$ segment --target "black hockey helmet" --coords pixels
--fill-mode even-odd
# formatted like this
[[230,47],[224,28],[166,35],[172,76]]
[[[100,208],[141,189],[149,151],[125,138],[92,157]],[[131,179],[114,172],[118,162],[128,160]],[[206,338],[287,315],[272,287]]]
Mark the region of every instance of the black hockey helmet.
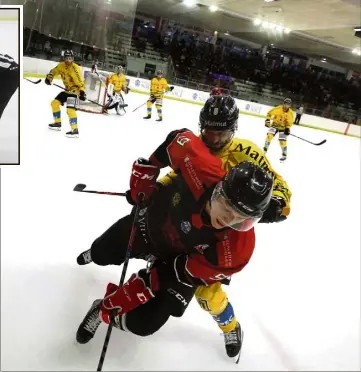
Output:
[[70,57],[74,58],[74,54],[72,50],[65,50],[63,55],[64,59],[66,57]]
[[211,204],[222,199],[222,205],[231,209],[241,218],[242,222],[228,226],[236,230],[247,231],[252,227],[261,219],[264,212],[267,208],[271,200],[273,188],[273,177],[262,168],[253,162],[247,161],[240,163],[232,168],[227,174],[222,181],[218,182],[212,194]]
[[211,96],[205,103],[200,113],[199,120],[199,125],[201,133],[206,128],[214,130],[221,130],[219,131],[227,130],[236,131],[238,122],[239,110],[235,101],[232,96]]
[[291,98],[285,98],[283,103],[288,105],[292,105],[292,101]]

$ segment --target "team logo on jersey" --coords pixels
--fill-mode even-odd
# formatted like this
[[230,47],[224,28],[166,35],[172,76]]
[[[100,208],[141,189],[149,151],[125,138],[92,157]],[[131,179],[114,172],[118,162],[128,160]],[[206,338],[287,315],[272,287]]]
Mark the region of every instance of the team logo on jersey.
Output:
[[210,246],[207,244],[202,244],[198,245],[194,247],[199,253],[204,254],[204,251]]
[[192,227],[191,223],[188,221],[182,221],[181,224],[181,230],[186,234],[188,234],[190,231]]
[[142,216],[146,213],[147,209],[148,208],[142,208],[144,209],[140,209],[139,212],[139,216]]
[[172,202],[174,207],[178,205],[181,199],[181,197],[179,193],[175,193],[172,199]]

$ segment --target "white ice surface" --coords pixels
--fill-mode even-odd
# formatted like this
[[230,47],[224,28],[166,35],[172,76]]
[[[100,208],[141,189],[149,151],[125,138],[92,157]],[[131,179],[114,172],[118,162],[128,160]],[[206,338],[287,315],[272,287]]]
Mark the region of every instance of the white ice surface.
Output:
[[[0,164],[9,163],[15,164],[18,163],[18,130],[19,126],[18,121],[18,89],[12,97],[7,106],[0,120]],[[0,21],[0,33],[2,36],[0,39],[0,53],[10,55],[18,64],[18,23],[10,21]],[[3,86],[1,89],[5,89]]]
[[[226,291],[245,332],[243,351],[239,365],[235,365],[225,354],[223,339],[214,321],[193,301],[182,318],[173,318],[155,335],[143,339],[114,329],[104,366],[104,370],[334,370],[360,370],[360,143],[359,139],[293,126],[292,133],[317,141],[327,138],[327,143],[318,148],[289,136],[289,157],[286,164],[279,164],[280,149],[276,139],[271,145],[269,157],[275,169],[283,175],[293,191],[291,216],[285,223],[256,226],[257,244],[252,260],[243,271],[235,275]],[[187,127],[197,132],[199,106],[166,100],[164,104],[164,123],[155,123],[156,110],[151,121],[143,121],[145,106],[132,114],[132,109],[144,102],[147,96],[130,93],[126,99],[129,104],[128,113],[123,117],[79,113],[80,139],[68,139],[63,134],[69,129],[65,111],[62,132],[49,131],[46,125],[52,121],[50,101],[60,91],[56,88],[24,82],[23,93],[21,166],[3,167],[1,196],[2,218],[1,277],[1,370],[71,371],[96,369],[106,330],[102,324],[91,344],[81,345],[75,344],[75,331],[93,300],[102,296],[109,280],[118,283],[121,271],[119,267],[76,266],[76,257],[116,220],[131,210],[125,199],[120,197],[76,193],[71,190],[78,183],[86,183],[89,189],[112,191],[127,190],[132,162],[139,156],[148,157],[172,129]],[[266,132],[262,119],[241,116],[237,136],[251,139],[262,147]],[[129,266],[128,275],[144,265],[142,261],[134,260]]]

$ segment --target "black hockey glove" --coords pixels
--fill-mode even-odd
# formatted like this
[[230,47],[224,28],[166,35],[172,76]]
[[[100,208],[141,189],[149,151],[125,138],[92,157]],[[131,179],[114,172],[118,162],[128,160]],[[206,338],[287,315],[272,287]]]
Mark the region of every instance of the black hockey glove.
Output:
[[284,134],[288,136],[289,134],[290,136],[290,128],[286,128],[285,127]]
[[265,125],[266,127],[270,127],[271,126],[271,122],[270,119],[266,119],[265,121]]
[[286,203],[283,199],[279,197],[273,196],[267,209],[263,214],[263,215],[259,223],[272,223],[284,221],[287,217],[281,214],[283,209],[286,204]]
[[128,94],[131,89],[128,87],[126,87],[125,90],[125,94]]
[[151,95],[149,100],[153,103],[157,102],[156,101],[156,98],[153,94]]
[[86,99],[86,95],[84,91],[82,89],[79,93],[79,98],[81,101],[85,101]]
[[45,84],[50,85],[51,85],[53,79],[53,75],[52,74],[48,74],[45,79]]
[[169,89],[169,91],[173,91],[174,90],[174,86],[170,86]]
[[131,192],[132,191],[128,190],[125,192],[125,196],[128,203],[133,206],[136,205],[136,204],[132,198],[131,196]]

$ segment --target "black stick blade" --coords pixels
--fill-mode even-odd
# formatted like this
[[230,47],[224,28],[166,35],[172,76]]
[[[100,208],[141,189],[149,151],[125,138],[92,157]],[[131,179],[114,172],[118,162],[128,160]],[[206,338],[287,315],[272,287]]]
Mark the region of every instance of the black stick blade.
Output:
[[77,191],[79,192],[83,191],[86,187],[86,185],[84,184],[78,184],[74,187],[73,191]]
[[326,143],[327,140],[326,139],[320,142],[321,143],[315,144],[318,146],[323,144]]

